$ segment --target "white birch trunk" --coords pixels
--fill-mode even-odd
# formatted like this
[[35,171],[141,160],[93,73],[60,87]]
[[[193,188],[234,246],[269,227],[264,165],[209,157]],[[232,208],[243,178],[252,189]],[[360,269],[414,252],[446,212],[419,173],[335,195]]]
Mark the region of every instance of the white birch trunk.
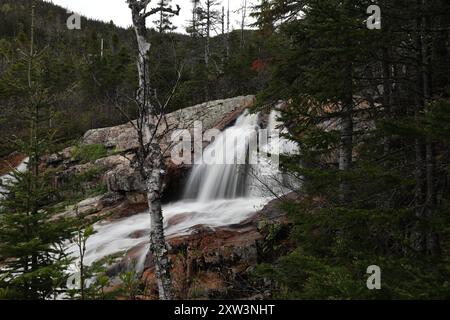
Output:
[[151,222],[150,233],[150,251],[154,258],[156,275],[159,292],[159,296],[161,300],[169,300],[173,298],[172,293],[172,284],[170,272],[171,268],[171,264],[166,243],[164,234],[162,210],[161,205],[163,178],[165,171],[165,164],[160,146],[155,136],[157,127],[152,120],[158,114],[150,100],[152,92],[150,83],[149,70],[150,61],[149,57],[149,53],[151,46],[147,39],[147,35],[145,9],[150,1],[145,1],[144,5],[141,1],[131,0],[127,0],[132,11],[133,24],[136,35],[139,53],[138,59],[139,87],[137,94],[137,100],[139,107],[139,113],[138,126],[141,130],[140,137],[140,148],[138,156],[138,163],[140,171],[146,187],[150,218]]

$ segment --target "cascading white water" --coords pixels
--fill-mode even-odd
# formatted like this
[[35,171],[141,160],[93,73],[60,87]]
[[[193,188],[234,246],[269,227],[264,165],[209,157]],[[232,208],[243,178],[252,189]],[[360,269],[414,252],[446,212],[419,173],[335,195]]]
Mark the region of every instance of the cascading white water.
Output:
[[[4,186],[10,183],[14,182],[15,179],[11,172],[6,174],[0,177],[0,183],[1,181],[0,188],[0,199],[4,197],[2,193],[3,192],[5,191],[4,187],[1,186],[1,184]],[[18,172],[24,172],[26,171],[28,166],[29,158],[24,159],[15,169]]]
[[[261,209],[273,198],[259,195],[253,196],[246,180],[248,176],[248,165],[242,164],[224,164],[226,159],[236,159],[241,156],[244,161],[239,163],[245,163],[250,140],[259,129],[258,122],[260,116],[246,112],[236,120],[236,124],[223,132],[204,150],[203,157],[205,163],[217,163],[197,165],[193,168],[186,186],[184,199],[176,203],[164,205],[163,210],[165,225],[165,233],[168,238],[189,234],[197,226],[204,226],[210,228],[217,228],[237,224],[248,218]],[[89,264],[110,255],[120,252],[137,249],[140,253],[137,268],[143,268],[143,258],[148,250],[150,220],[147,212],[139,214],[116,222],[100,222],[95,227],[97,232],[88,240],[85,261]]]
[[[281,114],[279,110],[275,109],[271,111],[269,118],[267,129],[270,131],[276,130],[280,130],[280,134],[286,134],[289,132],[280,120]],[[285,138],[281,138],[277,147],[279,153],[288,155],[299,154],[299,145],[294,142]],[[272,148],[269,148],[269,152],[270,150]]]
[[[185,197],[181,201],[163,206],[163,213],[165,221],[165,233],[168,238],[189,234],[197,226],[204,226],[210,228],[218,228],[238,224],[255,214],[275,196],[271,193],[264,192],[263,188],[269,186],[275,194],[287,193],[288,189],[279,188],[280,173],[278,167],[274,166],[270,159],[263,159],[256,165],[245,164],[249,156],[249,144],[259,129],[259,115],[246,112],[238,118],[234,126],[227,129],[217,137],[213,143],[205,149],[203,156],[206,163],[213,163],[215,158],[217,164],[204,164],[195,166],[192,170],[187,184],[185,188]],[[143,213],[113,222],[99,222],[95,226],[96,233],[88,239],[85,257],[85,264],[89,265],[108,256],[121,253],[134,257],[138,271],[143,269],[145,258],[149,248],[148,244],[150,224],[148,212]],[[298,153],[298,146],[287,140],[282,139],[270,142],[261,148],[269,153],[279,152],[284,153]],[[282,124],[277,120],[279,112],[273,111],[269,117],[268,130],[278,129]],[[78,252],[74,245],[68,245],[68,250],[74,258],[78,258]],[[15,169],[21,172],[27,170],[27,158]],[[13,180],[13,176],[8,174],[0,178],[3,183]],[[228,163],[227,159],[233,159],[238,162],[234,164],[219,164]],[[77,267],[72,265],[70,272],[77,273]],[[261,177],[265,177],[262,184]]]
[[188,180],[185,190],[185,199],[196,199],[201,202],[222,199],[234,199],[240,197],[244,197],[248,195],[248,190],[246,181],[248,166],[244,163],[247,157],[248,149],[251,139],[255,139],[255,134],[259,128],[258,123],[258,114],[249,114],[247,110],[245,113],[238,118],[235,125],[227,129],[216,138],[214,142],[205,149],[203,156],[203,164],[195,166],[192,171]]
[[[186,185],[184,199],[172,204],[163,205],[163,213],[165,221],[165,233],[168,238],[189,234],[196,226],[204,226],[210,228],[219,228],[240,223],[253,215],[275,197],[273,193],[264,191],[260,181],[251,176],[265,177],[264,185],[269,187],[277,194],[289,192],[289,190],[279,188],[279,181],[266,173],[272,173],[277,177],[282,175],[277,168],[273,165],[269,159],[264,159],[257,165],[245,165],[249,155],[248,145],[259,129],[259,115],[246,112],[236,120],[235,125],[222,132],[204,151],[203,158],[206,163],[194,166]],[[88,265],[105,257],[121,252],[133,252],[132,256],[137,257],[137,269],[142,270],[145,256],[149,248],[148,244],[150,223],[148,211],[137,215],[114,222],[100,222],[95,225],[96,233],[88,240],[85,261]],[[281,145],[281,152],[295,151],[297,147],[291,144],[284,138],[262,147],[274,152],[278,147],[276,143]],[[278,113],[272,112],[269,121],[269,130],[275,129],[281,124],[276,120]],[[222,164],[229,162],[224,159],[238,159],[245,160],[234,164]],[[71,248],[76,256],[76,250]]]

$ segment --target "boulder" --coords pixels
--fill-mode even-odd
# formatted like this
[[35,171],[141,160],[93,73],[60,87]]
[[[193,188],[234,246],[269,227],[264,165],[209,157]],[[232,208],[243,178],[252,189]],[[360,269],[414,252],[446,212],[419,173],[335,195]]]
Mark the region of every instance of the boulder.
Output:
[[139,172],[132,167],[128,165],[120,165],[115,168],[107,172],[105,176],[107,187],[110,192],[145,192],[145,185],[141,178]]
[[134,158],[134,154],[129,154],[124,156],[122,155],[114,155],[99,159],[95,161],[95,165],[108,169],[112,169],[120,165],[128,166],[130,165],[130,161]]
[[[239,281],[248,278],[248,270],[258,262],[258,248],[257,241],[263,238],[254,228],[244,228],[240,230],[234,230],[226,228],[221,228],[216,230],[199,226],[191,235],[169,238],[170,255],[173,266],[172,275],[177,288],[175,288],[177,298],[184,299],[225,299],[231,291],[239,287],[246,287]],[[155,274],[154,261],[151,254],[147,254],[143,275],[143,280],[150,296],[157,297],[157,290]],[[242,292],[235,297],[242,296]]]
[[112,207],[121,203],[125,198],[121,193],[113,192],[108,192],[108,193],[102,196],[100,200],[99,207],[102,209]]
[[102,207],[101,202],[102,196],[96,196],[98,197],[89,198],[82,201],[72,206],[66,208],[67,210],[61,213],[54,216],[53,219],[56,220],[62,218],[73,218],[77,216],[77,214],[83,216],[89,216],[98,213]]
[[94,212],[98,212],[100,207],[101,207],[100,202],[103,196],[98,196],[96,197],[90,198],[82,201],[77,204],[78,212],[81,214],[89,214]]
[[139,193],[140,192],[134,192],[130,193],[127,193],[126,196],[127,201],[131,204],[147,204],[147,194],[143,192]]
[[73,147],[68,147],[57,153],[51,155],[46,159],[47,165],[47,166],[56,167],[62,164],[69,164],[76,161],[73,157]]
[[[234,98],[209,102],[181,110],[165,115],[158,129],[158,136],[165,136],[161,141],[162,145],[167,145],[171,137],[171,132],[178,129],[192,129],[195,121],[202,121],[203,130],[207,130],[212,128],[224,118],[228,115],[238,110],[242,111],[244,108],[248,108],[254,102],[254,96],[243,96]],[[114,148],[119,152],[134,150],[138,148],[137,134],[132,124],[128,123],[120,126],[90,130],[84,136],[80,144],[84,145],[101,144],[108,148]],[[232,121],[236,117],[232,117],[228,120]],[[162,146],[163,150],[167,149]]]
[[[135,150],[138,148],[137,137],[134,127],[130,123],[108,128],[94,129],[87,132],[81,140],[80,145],[91,145],[95,144],[102,145],[110,150],[114,150],[114,154],[97,160],[93,163],[79,164],[72,159],[73,148],[68,148],[59,153],[49,156],[46,165],[64,169],[58,175],[57,184],[69,181],[76,175],[80,175],[94,168],[102,168],[102,175],[98,180],[106,185],[109,192],[133,195],[128,199],[131,203],[140,204],[147,201],[141,196],[145,191],[145,185],[136,169],[132,164]],[[203,131],[214,127],[222,130],[231,123],[247,108],[251,106],[254,100],[254,96],[243,96],[229,99],[213,101],[177,111],[166,115],[162,121],[158,131],[161,147],[166,156],[166,172],[164,184],[165,190],[171,190],[165,193],[166,200],[174,200],[182,191],[181,187],[190,167],[185,165],[178,166],[170,161],[171,133],[177,129],[186,129],[193,130],[194,121],[202,120]]]
[[130,124],[125,124],[119,126],[89,130],[82,139],[81,144],[84,145],[103,145],[107,148],[113,149],[114,147],[118,152],[132,150],[138,148],[137,134],[132,125]]

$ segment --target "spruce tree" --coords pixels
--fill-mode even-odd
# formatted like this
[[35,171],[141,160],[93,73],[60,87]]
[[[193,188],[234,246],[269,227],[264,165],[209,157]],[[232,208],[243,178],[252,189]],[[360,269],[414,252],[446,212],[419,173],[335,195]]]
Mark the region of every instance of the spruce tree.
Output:
[[[284,201],[283,208],[287,211],[294,226],[291,236],[296,242],[295,249],[272,265],[260,266],[261,273],[278,281],[275,295],[292,298],[348,299],[355,298],[448,298],[450,291],[445,280],[448,276],[448,258],[440,252],[448,246],[449,207],[448,202],[448,124],[444,124],[449,112],[448,78],[444,77],[441,68],[448,68],[448,1],[418,2],[400,1],[381,1],[382,30],[366,29],[366,10],[373,2],[361,0],[338,1],[334,0],[286,1],[272,0],[261,6],[260,22],[277,21],[279,34],[283,36],[288,47],[275,56],[270,84],[259,96],[262,105],[283,99],[288,102],[282,110],[282,118],[289,127],[289,138],[299,143],[302,154],[284,159],[283,168],[302,177],[301,202]],[[366,285],[366,270],[369,265],[379,265],[383,274],[382,289],[370,291]]]
[[172,0],[159,0],[158,5],[160,9],[159,16],[158,20],[156,20],[153,22],[155,25],[158,32],[158,33],[163,34],[161,33],[171,32],[177,29],[178,28],[172,24],[174,23],[170,20],[175,16],[172,14],[167,12],[165,9],[170,8]]
[[54,151],[52,140],[54,133],[49,124],[52,115],[51,106],[53,98],[48,93],[48,88],[42,87],[42,66],[40,62],[40,57],[34,46],[34,12],[35,8],[33,3],[32,12],[32,22],[30,44],[27,52],[23,51],[24,58],[17,65],[11,66],[9,72],[23,75],[17,79],[9,83],[11,87],[3,93],[14,93],[16,103],[21,105],[23,113],[16,115],[28,124],[28,137],[22,140],[17,138],[13,143],[16,150],[28,155],[27,170],[23,172],[15,171],[11,174],[13,178],[2,186],[3,190],[0,202],[0,256],[3,261],[0,273],[0,287],[5,294],[3,298],[26,299],[47,299],[54,298],[65,285],[65,272],[70,260],[65,253],[64,245],[71,236],[70,222],[63,219],[53,220],[52,216],[54,212],[52,208],[57,193],[52,186],[52,180],[48,173],[42,167],[44,155]]

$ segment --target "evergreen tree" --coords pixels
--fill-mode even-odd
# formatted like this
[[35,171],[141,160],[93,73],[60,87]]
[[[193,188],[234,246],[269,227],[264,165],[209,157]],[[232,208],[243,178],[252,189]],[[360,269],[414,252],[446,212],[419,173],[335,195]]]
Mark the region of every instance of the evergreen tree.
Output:
[[65,285],[65,270],[70,261],[64,250],[64,244],[71,236],[71,223],[63,219],[52,220],[53,212],[52,205],[54,201],[56,192],[53,188],[49,174],[42,169],[43,156],[52,151],[52,138],[55,132],[48,126],[52,111],[50,107],[52,99],[48,94],[48,89],[42,86],[42,67],[39,56],[34,47],[34,5],[33,9],[29,53],[24,53],[25,57],[21,63],[15,67],[26,75],[10,83],[11,89],[4,92],[13,92],[18,95],[15,100],[18,105],[22,105],[22,120],[28,122],[28,136],[26,140],[14,140],[15,149],[29,156],[26,172],[13,172],[11,181],[5,183],[0,201],[0,255],[4,263],[0,272],[0,287],[6,290],[6,298],[31,299],[46,299],[53,298]]
[[173,25],[172,21],[171,20],[174,16],[173,14],[169,13],[164,9],[170,8],[172,0],[159,0],[158,5],[160,9],[159,15],[159,19],[154,21],[153,23],[155,24],[157,31],[161,34],[167,32],[171,32],[177,29],[177,27]]
[[[382,30],[366,29],[366,10],[372,2],[360,0],[338,1],[334,0],[286,1],[263,1],[259,22],[275,21],[280,24],[278,32],[286,38],[289,47],[275,56],[270,85],[258,97],[262,103],[275,103],[281,98],[288,102],[282,110],[282,118],[290,128],[288,137],[300,144],[301,154],[283,159],[284,169],[302,178],[301,202],[285,202],[282,207],[287,211],[294,226],[291,235],[297,244],[291,253],[277,260],[273,265],[260,266],[260,273],[277,280],[278,286],[275,290],[281,297],[314,299],[389,298],[449,298],[450,290],[445,280],[448,276],[448,258],[440,252],[448,246],[449,209],[448,204],[448,124],[443,124],[449,113],[448,79],[443,81],[442,73],[433,67],[448,61],[448,13],[448,1],[418,2],[413,5],[406,1],[383,1],[379,3],[382,13]],[[383,274],[382,289],[371,291],[366,288],[366,269],[372,265],[379,265]]]

